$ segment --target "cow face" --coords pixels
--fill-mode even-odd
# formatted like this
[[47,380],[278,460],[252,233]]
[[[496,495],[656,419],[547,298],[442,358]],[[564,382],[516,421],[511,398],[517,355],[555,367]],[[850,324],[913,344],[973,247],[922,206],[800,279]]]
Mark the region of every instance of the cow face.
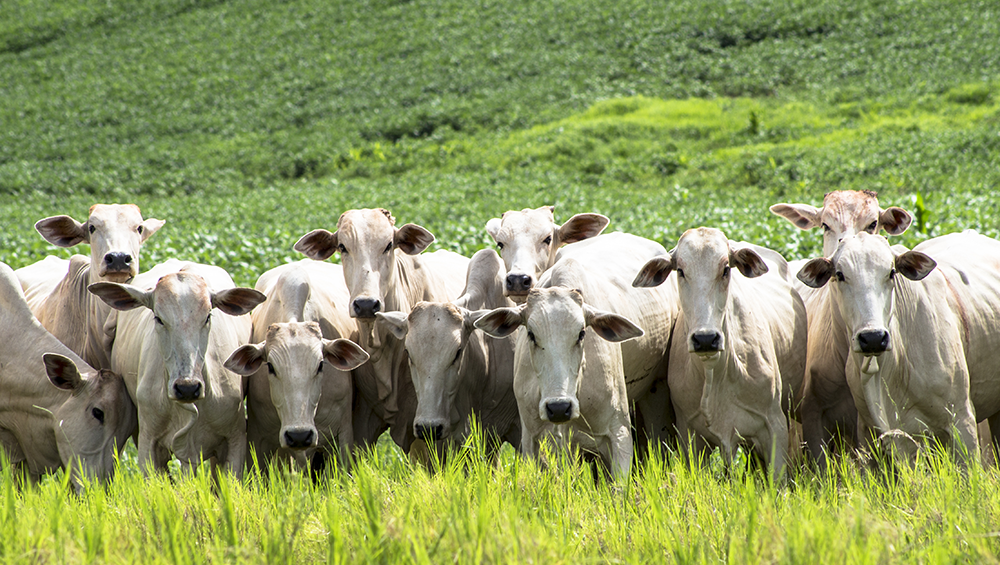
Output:
[[923,280],[937,264],[924,253],[909,251],[896,255],[883,237],[863,233],[844,240],[831,259],[822,258],[809,261],[798,274],[798,278],[809,287],[819,288],[831,281],[843,317],[852,336],[852,350],[865,356],[877,356],[892,349],[892,337],[888,328],[894,306],[894,298],[901,276],[914,281]]
[[351,317],[374,320],[376,312],[386,311],[386,293],[395,286],[396,259],[395,250],[411,255],[419,254],[434,241],[434,236],[424,228],[413,224],[407,224],[399,228],[394,227],[395,220],[387,210],[383,209],[350,210],[341,215],[336,232],[332,233],[325,230],[315,230],[304,236],[293,247],[314,260],[325,260],[335,252],[340,253],[347,285],[351,294],[349,313]]
[[87,288],[113,308],[124,311],[143,306],[153,311],[154,331],[165,366],[167,381],[165,385],[168,398],[183,403],[194,402],[205,397],[204,367],[214,309],[235,316],[247,314],[266,298],[261,292],[246,288],[235,288],[213,293],[202,276],[181,271],[160,278],[153,290],[146,291],[132,286],[113,283],[96,283]]
[[[495,337],[504,337],[511,334],[520,326],[525,326],[516,344],[518,371],[529,368],[529,379],[534,381],[540,392],[538,415],[541,420],[556,423],[566,422],[580,417],[580,408],[577,394],[583,373],[583,363],[588,333],[614,343],[641,336],[643,332],[629,320],[613,313],[597,310],[583,303],[583,297],[578,290],[556,287],[541,289],[532,289],[528,294],[525,305],[519,308],[498,308],[475,321],[476,327]],[[604,375],[593,375],[595,379]]]
[[823,228],[824,244],[823,251],[824,257],[830,257],[836,252],[839,242],[845,238],[860,233],[876,234],[881,229],[892,235],[903,234],[912,221],[912,215],[898,207],[880,209],[876,193],[871,191],[836,191],[825,194],[823,208],[817,208],[804,204],[777,204],[770,207],[771,212],[785,218],[801,229],[805,230],[819,227]]
[[139,208],[134,205],[108,205],[98,204],[91,207],[87,222],[82,224],[67,215],[44,218],[35,224],[36,229],[48,243],[61,247],[71,247],[81,243],[88,243],[91,247],[91,281],[129,282],[139,271],[139,251],[142,243],[164,225],[165,221],[151,218],[143,221]]
[[528,293],[544,271],[554,264],[558,250],[561,246],[599,235],[610,221],[607,217],[597,214],[577,214],[561,226],[555,224],[552,205],[539,208],[505,212],[500,219],[491,219],[486,226],[486,230],[496,243],[507,270],[503,294],[518,303],[523,303]]
[[734,268],[747,278],[756,278],[769,270],[758,254],[748,247],[732,249],[728,240],[721,231],[709,228],[699,228],[686,231],[680,239],[676,248],[666,256],[652,259],[641,269],[632,286],[647,287],[660,285],[672,271],[676,273],[681,310],[686,320],[689,332],[686,338],[689,352],[696,354],[707,362],[718,360],[725,349],[725,323],[729,297],[729,288]]
[[225,363],[226,368],[241,375],[248,376],[266,368],[271,400],[281,422],[279,441],[282,448],[300,450],[318,446],[319,432],[315,424],[315,416],[326,381],[333,380],[341,385],[338,390],[343,393],[340,399],[329,398],[324,400],[330,404],[345,398],[350,407],[351,381],[350,371],[367,361],[369,357],[359,346],[346,339],[329,340],[323,339],[319,324],[315,322],[273,324],[269,326],[263,343],[242,346],[234,352]]
[[89,371],[82,376],[77,367],[69,358],[53,353],[46,353],[43,357],[47,375],[54,386],[71,393],[61,405],[53,411],[57,447],[64,467],[72,470],[74,480],[84,476],[89,480],[104,481],[111,478],[114,471],[115,453],[120,451],[137,425],[136,410],[127,392],[124,382],[121,377],[109,371]]
[[417,408],[414,420],[414,432],[416,436],[435,441],[449,438],[463,417],[455,403],[461,384],[461,378],[467,358],[467,349],[474,322],[489,311],[484,310],[472,312],[449,303],[437,303],[419,302],[407,316],[399,312],[378,314],[379,323],[387,327],[396,337],[404,342],[408,357],[410,372],[417,396]]

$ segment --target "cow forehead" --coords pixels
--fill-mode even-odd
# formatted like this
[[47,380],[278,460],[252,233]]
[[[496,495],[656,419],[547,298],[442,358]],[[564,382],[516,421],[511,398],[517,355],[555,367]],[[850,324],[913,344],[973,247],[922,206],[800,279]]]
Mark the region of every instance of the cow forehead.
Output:
[[275,344],[300,341],[303,342],[318,342],[322,340],[322,333],[318,323],[311,321],[307,322],[292,322],[271,324],[268,328],[265,337],[265,343],[268,348]]
[[458,307],[450,303],[436,303],[420,302],[413,308],[408,316],[409,329],[407,333],[407,343],[430,343],[440,346],[449,341],[460,341],[464,318]]
[[386,209],[360,209],[344,212],[340,217],[337,227],[338,237],[362,241],[388,238],[392,238],[395,232],[395,219]]
[[824,198],[822,216],[824,220],[835,219],[846,224],[853,223],[858,219],[863,220],[870,218],[876,219],[879,213],[879,205],[876,192],[868,191],[835,191],[827,194]]
[[893,268],[894,256],[887,240],[881,236],[862,232],[854,236],[843,239],[833,260],[838,269],[846,268],[861,272],[889,271]]
[[90,208],[88,221],[93,224],[114,224],[127,225],[138,224],[142,222],[142,218],[140,210],[135,204],[127,204],[123,205],[115,204],[108,205],[104,204],[95,204]]
[[713,258],[718,257],[728,258],[730,250],[728,238],[718,229],[701,227],[689,230],[682,235],[674,252],[677,261],[689,261],[695,266],[704,264],[705,267],[713,268],[717,265]]
[[157,307],[174,304],[183,306],[190,309],[198,309],[211,310],[211,293],[205,280],[201,276],[191,273],[182,272],[167,274],[160,278],[154,290],[154,300]]
[[524,318],[526,323],[547,326],[547,330],[554,332],[561,329],[567,329],[572,331],[584,323],[583,299],[579,291],[561,287],[540,289],[532,289],[527,298],[524,311]]
[[519,235],[547,235],[552,233],[555,228],[553,212],[548,206],[536,209],[525,209],[518,211],[509,211],[504,213],[501,219],[501,228],[500,233],[509,237],[515,237]]

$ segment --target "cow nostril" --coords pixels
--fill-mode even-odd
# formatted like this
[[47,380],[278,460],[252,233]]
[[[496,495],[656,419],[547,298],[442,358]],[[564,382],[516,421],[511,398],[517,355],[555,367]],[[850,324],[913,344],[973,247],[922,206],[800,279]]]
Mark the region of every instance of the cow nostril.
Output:
[[549,421],[555,423],[562,423],[570,420],[572,416],[572,403],[568,401],[557,401],[555,402],[549,402],[545,404],[546,415]]
[[132,256],[127,254],[123,257],[124,264],[130,264],[132,261]]
[[107,254],[104,259],[106,264],[110,265],[114,262],[114,258],[111,254]]

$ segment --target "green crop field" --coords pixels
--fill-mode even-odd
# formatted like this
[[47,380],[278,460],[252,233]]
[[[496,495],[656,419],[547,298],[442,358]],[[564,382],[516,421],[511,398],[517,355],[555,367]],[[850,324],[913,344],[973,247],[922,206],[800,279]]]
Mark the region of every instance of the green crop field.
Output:
[[[740,1],[736,0],[617,1],[297,0],[6,0],[0,6],[0,259],[16,269],[49,255],[76,252],[47,245],[31,226],[41,217],[66,213],[82,221],[94,202],[131,202],[168,223],[143,248],[142,267],[173,257],[220,265],[244,286],[273,266],[299,258],[291,246],[305,231],[334,226],[341,211],[361,207],[388,207],[401,223],[421,223],[438,238],[432,248],[471,253],[491,244],[483,225],[507,209],[554,204],[559,223],[578,211],[610,216],[610,231],[627,231],[672,245],[684,230],[704,224],[799,259],[820,253],[820,234],[798,230],[766,210],[777,201],[819,204],[826,190],[876,189],[883,206],[900,205],[915,214],[914,227],[893,242],[910,246],[929,237],[969,228],[1000,237],[1000,5],[991,0]],[[632,480],[615,486],[593,481],[588,470],[568,461],[543,470],[506,450],[494,466],[471,444],[436,474],[410,464],[391,444],[359,459],[351,474],[333,472],[315,484],[294,473],[222,481],[215,490],[206,476],[143,479],[128,448],[114,483],[72,496],[61,473],[35,486],[21,486],[6,468],[0,475],[0,562],[517,562],[995,562],[1000,560],[1000,499],[996,469],[958,469],[948,457],[929,451],[914,468],[868,474],[848,459],[825,475],[803,468],[777,488],[752,471],[721,469],[717,459],[706,469],[688,470],[673,453],[636,466]]]

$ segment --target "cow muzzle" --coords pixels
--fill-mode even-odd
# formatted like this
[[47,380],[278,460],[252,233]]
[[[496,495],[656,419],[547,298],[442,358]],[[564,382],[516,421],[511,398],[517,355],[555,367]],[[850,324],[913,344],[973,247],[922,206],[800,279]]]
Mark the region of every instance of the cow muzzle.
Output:
[[368,297],[359,297],[352,301],[350,312],[351,317],[367,319],[374,319],[376,313],[382,311],[382,304],[380,299]]
[[579,415],[579,406],[577,400],[570,398],[551,398],[542,400],[539,407],[541,419],[547,421],[554,423],[564,423],[576,419]]
[[101,278],[110,282],[123,283],[129,282],[135,276],[135,268],[133,262],[133,258],[131,254],[122,252],[108,252],[104,257],[99,269],[99,274]]
[[417,438],[427,441],[438,441],[446,438],[448,434],[444,422],[424,421],[414,421],[414,433]]
[[318,441],[318,435],[315,428],[309,427],[286,428],[281,434],[281,441],[282,447],[290,449],[307,449],[316,446]]
[[689,352],[695,353],[701,356],[711,356],[720,352],[724,349],[724,337],[719,331],[708,329],[699,329],[691,333],[689,337]]
[[520,273],[509,273],[505,280],[504,293],[508,296],[525,296],[529,292],[533,285],[534,281],[532,276]]
[[867,356],[880,354],[891,349],[891,342],[889,332],[883,329],[869,329],[858,332],[855,339],[856,351],[857,351]]
[[173,399],[179,402],[186,403],[192,403],[202,398],[204,394],[204,388],[201,382],[193,379],[178,379],[174,384],[172,388],[173,395]]

